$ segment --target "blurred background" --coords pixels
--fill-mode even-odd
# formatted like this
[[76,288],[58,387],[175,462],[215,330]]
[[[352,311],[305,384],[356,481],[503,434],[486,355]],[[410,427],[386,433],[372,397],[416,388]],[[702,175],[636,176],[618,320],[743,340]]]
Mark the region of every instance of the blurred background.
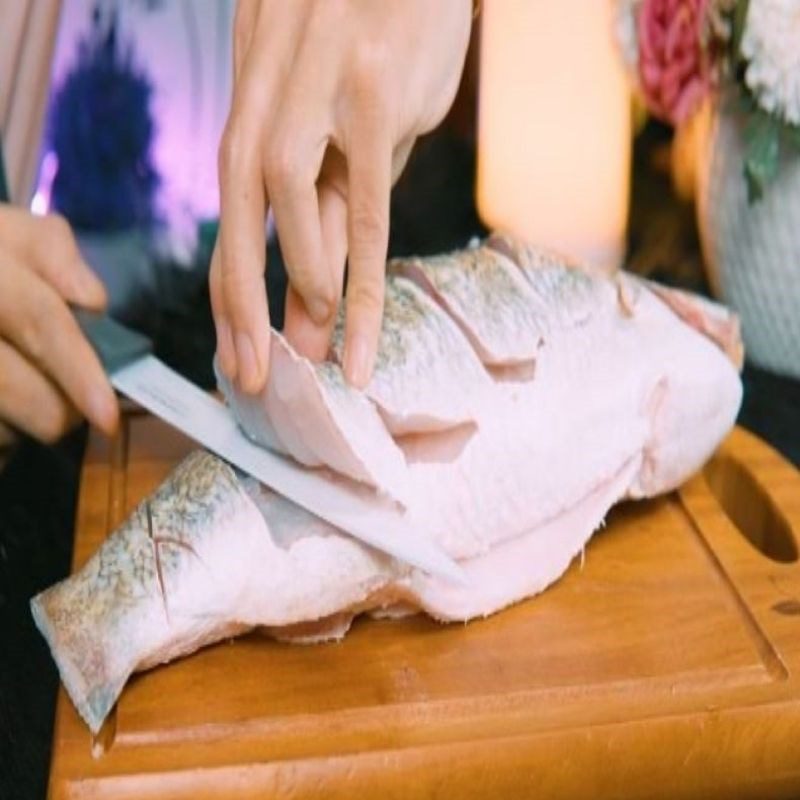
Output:
[[[433,253],[462,246],[491,227],[501,227],[611,269],[621,264],[641,275],[722,298],[742,315],[748,354],[741,422],[800,464],[800,111],[780,107],[781,97],[746,76],[759,58],[795,58],[800,28],[756,11],[758,1],[718,0],[558,0],[484,0],[456,101],[444,124],[420,141],[392,196],[390,255]],[[26,153],[23,174],[11,176],[17,199],[39,214],[57,210],[72,223],[84,255],[109,288],[112,314],[152,335],[159,356],[202,386],[212,387],[211,361],[215,345],[206,281],[218,220],[216,152],[231,94],[231,32],[235,0],[64,0],[59,15],[43,0],[29,5],[46,18],[27,26],[55,39],[49,74],[33,76],[13,97],[43,99],[44,116],[3,143]],[[0,660],[0,796],[44,796],[57,675],[26,610],[29,596],[67,573],[77,484],[86,431],[79,431],[55,449],[25,442],[0,480],[0,638],[10,645]],[[267,255],[271,321],[281,328],[286,281],[278,243],[270,237]],[[681,64],[677,74],[663,48],[666,7],[680,10]],[[25,61],[25,41],[0,56],[0,88]],[[25,4],[7,4],[2,14],[24,14]],[[713,19],[699,18],[706,7],[721,9]]]

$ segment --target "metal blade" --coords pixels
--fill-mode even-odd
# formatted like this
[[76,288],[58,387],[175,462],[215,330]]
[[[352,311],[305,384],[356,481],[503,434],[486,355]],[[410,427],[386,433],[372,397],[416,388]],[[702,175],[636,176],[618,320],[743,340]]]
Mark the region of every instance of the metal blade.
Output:
[[462,584],[466,581],[462,569],[431,541],[415,532],[401,510],[388,501],[372,500],[368,504],[353,490],[252,443],[241,431],[226,406],[172,370],[152,355],[146,355],[111,373],[110,378],[115,388],[208,449],[310,512],[363,542],[425,571]]

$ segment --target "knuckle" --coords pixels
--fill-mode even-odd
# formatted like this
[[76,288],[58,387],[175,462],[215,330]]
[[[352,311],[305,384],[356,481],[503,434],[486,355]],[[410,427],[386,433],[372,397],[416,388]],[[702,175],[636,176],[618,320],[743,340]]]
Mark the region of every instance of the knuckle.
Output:
[[232,111],[221,138],[218,154],[218,169],[221,180],[229,179],[232,175],[245,161],[247,150],[245,138],[241,124],[235,112]]
[[335,292],[326,277],[321,270],[308,266],[292,269],[289,274],[291,284],[297,293],[306,300],[312,300],[317,304],[322,304],[332,309],[335,305]]
[[71,257],[77,255],[77,247],[70,225],[62,215],[52,214],[45,217],[42,222],[43,226],[43,234],[36,243],[43,261],[46,266],[56,253],[61,260],[70,261]]
[[285,135],[278,135],[271,138],[266,148],[265,157],[265,167],[268,183],[274,190],[281,191],[286,190],[302,182],[305,177],[303,165],[303,161],[298,154],[296,146],[290,137]]
[[317,297],[320,300],[334,312],[337,308],[339,298],[335,287],[328,281],[323,281],[320,285],[317,292]]
[[352,88],[357,98],[373,103],[385,96],[384,88],[389,72],[389,58],[388,47],[380,41],[361,42],[353,54],[352,73]]
[[238,265],[229,261],[222,272],[221,279],[224,301],[230,301],[248,292],[251,288],[249,278],[245,270]]
[[46,314],[25,314],[19,322],[19,328],[18,339],[22,348],[31,361],[36,363],[40,363],[45,353],[44,332],[44,326],[41,320]]
[[234,160],[237,147],[237,142],[233,126],[230,122],[225,128],[222,135],[218,151],[218,170],[220,178],[224,180],[229,174]]
[[71,228],[65,218],[59,214],[51,214],[45,217],[45,224],[47,225],[49,237],[55,241],[60,242],[72,242],[72,236]]
[[230,265],[222,272],[222,291],[219,299],[226,309],[234,319],[240,318],[265,295],[265,288],[263,276],[253,273],[239,265]]
[[361,313],[366,313],[378,318],[382,315],[384,297],[382,285],[380,281],[370,280],[357,282],[350,286],[347,293],[348,307],[352,309],[357,309]]
[[286,267],[288,277],[293,288],[301,295],[306,296],[315,289],[317,285],[321,283],[317,270],[312,266],[306,262],[298,263],[287,263]]
[[42,411],[39,421],[39,438],[46,444],[55,444],[70,429],[70,414],[65,404],[56,402],[46,404]]
[[357,254],[366,251],[370,253],[385,247],[385,242],[387,235],[387,222],[382,213],[375,206],[366,204],[358,204],[351,209],[352,238],[351,249],[356,249]]
[[35,363],[42,363],[48,352],[50,341],[53,335],[63,336],[65,330],[64,319],[64,310],[49,292],[41,291],[20,311],[18,338],[25,353]]

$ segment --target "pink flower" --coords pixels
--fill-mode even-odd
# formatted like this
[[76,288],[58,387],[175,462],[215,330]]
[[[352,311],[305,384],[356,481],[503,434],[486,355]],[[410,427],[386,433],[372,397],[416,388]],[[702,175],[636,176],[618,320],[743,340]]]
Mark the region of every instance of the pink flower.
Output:
[[640,79],[646,103],[651,111],[660,118],[675,125],[682,123],[697,109],[710,86],[710,72],[706,55],[703,48],[703,31],[708,0],[643,0],[638,16],[639,62]]

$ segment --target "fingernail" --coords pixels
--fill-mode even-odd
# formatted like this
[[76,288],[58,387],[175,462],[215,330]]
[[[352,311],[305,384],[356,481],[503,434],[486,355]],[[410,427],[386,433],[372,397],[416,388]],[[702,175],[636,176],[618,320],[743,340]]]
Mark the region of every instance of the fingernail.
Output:
[[240,331],[235,334],[235,343],[237,363],[237,373],[240,386],[244,392],[253,393],[260,389],[260,372],[253,343],[251,337],[245,333]]
[[307,307],[309,315],[316,324],[321,325],[325,323],[329,319],[331,312],[331,308],[330,304],[320,298],[312,298],[308,303]]
[[349,339],[345,348],[344,361],[344,369],[345,377],[351,385],[363,389],[369,381],[372,367],[370,353],[366,340],[363,336],[356,334]]

